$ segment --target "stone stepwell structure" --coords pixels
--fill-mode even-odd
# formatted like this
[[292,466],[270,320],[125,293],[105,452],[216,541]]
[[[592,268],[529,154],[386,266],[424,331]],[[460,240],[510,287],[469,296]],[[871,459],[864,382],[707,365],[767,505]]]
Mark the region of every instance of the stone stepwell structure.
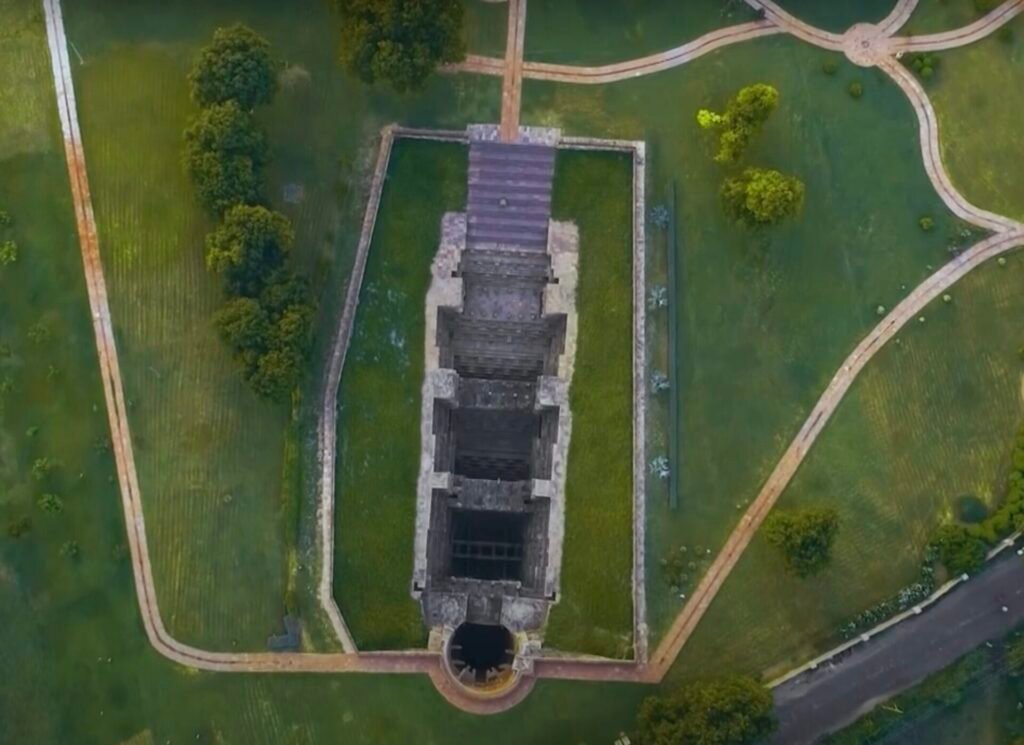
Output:
[[422,438],[413,594],[419,600],[435,647],[443,648],[450,672],[469,688],[492,689],[530,669],[551,604],[558,599],[564,517],[564,484],[571,425],[568,398],[576,341],[577,232],[574,224],[551,222],[552,183],[558,134],[549,130],[527,132],[529,142],[512,144],[494,141],[492,127],[471,127],[467,213],[445,215],[427,300],[426,365],[421,418]]

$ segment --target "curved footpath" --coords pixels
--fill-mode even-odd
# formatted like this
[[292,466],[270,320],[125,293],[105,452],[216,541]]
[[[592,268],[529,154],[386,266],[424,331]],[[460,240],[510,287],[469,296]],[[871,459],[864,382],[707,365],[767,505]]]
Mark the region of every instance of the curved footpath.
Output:
[[980,40],[989,35],[1024,11],[1024,0],[1009,0],[968,26],[941,33],[894,39],[894,51],[908,51],[912,52],[939,51],[963,46]]
[[[941,163],[936,116],[923,90],[905,69],[880,51],[893,48],[881,43],[875,63],[885,69],[909,96],[921,123],[922,150],[930,178],[944,200],[960,217],[997,232],[944,266],[910,293],[857,347],[844,363],[684,608],[647,666],[587,658],[540,658],[533,673],[516,686],[493,697],[475,696],[450,680],[437,653],[420,650],[406,652],[358,653],[336,608],[331,618],[346,653],[230,653],[205,651],[179,642],[167,632],[160,613],[146,537],[145,523],[89,187],[59,0],[43,0],[53,75],[89,301],[140,611],[147,636],[158,653],[179,663],[203,670],[241,672],[320,672],[415,673],[428,674],[441,694],[456,706],[473,713],[493,713],[514,706],[531,691],[535,677],[650,682],[662,679],[760,525],[860,371],[878,350],[931,301],[979,265],[1024,243],[1024,225],[973,206],[953,187]],[[766,11],[767,20],[715,32],[665,54],[602,68],[533,68],[535,73],[556,75],[568,82],[608,82],[594,78],[622,79],[679,64],[727,44],[783,30],[827,49],[848,49],[850,40],[812,27],[793,17],[768,0],[747,0]],[[326,391],[319,446],[333,480],[333,447],[336,422],[327,409],[336,405],[336,392]],[[328,383],[339,378],[354,310],[347,303],[329,366]],[[988,33],[1021,11],[1024,0],[1009,0],[968,35]],[[866,44],[857,36],[858,45],[873,53],[874,43],[889,36],[912,2],[898,5],[883,31],[876,31]],[[322,531],[332,531],[333,496],[321,509]],[[495,75],[495,65],[474,57],[478,69],[458,68]],[[959,45],[963,38],[953,31],[943,36],[951,45]],[[321,593],[330,590],[330,567],[325,567]],[[514,72],[509,79],[517,87],[522,76]],[[372,231],[372,220],[366,220],[363,232]],[[513,22],[522,23],[523,13],[516,13]],[[935,624],[930,613],[921,622]],[[522,73],[528,75],[532,65],[526,63]]]

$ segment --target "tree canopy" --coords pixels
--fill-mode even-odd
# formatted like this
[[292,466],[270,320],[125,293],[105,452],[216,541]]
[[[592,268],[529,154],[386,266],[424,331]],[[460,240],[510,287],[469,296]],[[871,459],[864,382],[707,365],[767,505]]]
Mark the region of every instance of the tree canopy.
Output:
[[969,529],[963,526],[954,524],[946,524],[939,528],[932,540],[932,545],[935,549],[938,560],[953,574],[971,573],[977,570],[984,564],[987,552],[986,544],[979,538],[973,535]]
[[307,355],[311,323],[314,309],[309,299],[309,289],[305,281],[283,269],[278,269],[269,277],[258,298],[237,297],[227,303],[214,317],[214,325],[241,364],[244,377],[258,395],[275,400],[283,400],[297,383]]
[[721,195],[726,209],[735,218],[751,226],[761,226],[775,224],[798,213],[803,203],[805,186],[798,178],[785,175],[776,170],[755,168],[746,168],[741,175],[726,179],[721,186]]
[[207,257],[207,266],[224,277],[226,288],[231,295],[255,297],[264,289],[268,276],[282,265],[294,239],[294,234],[290,223],[285,216],[264,207],[238,204],[225,213],[223,221],[206,239]]
[[262,172],[267,160],[267,147],[264,135],[249,113],[242,110],[236,102],[232,100],[204,108],[186,130],[184,157],[187,170],[195,185],[198,198],[205,207],[216,214],[222,213],[234,204],[258,201],[262,185]]
[[271,54],[269,42],[243,23],[220,28],[215,31],[212,43],[200,50],[188,79],[191,86],[192,99],[200,106],[205,107],[234,99],[244,111],[250,111],[259,105],[269,103],[277,90],[276,76],[278,65]]
[[778,105],[779,93],[773,86],[761,83],[742,88],[727,106],[725,112],[721,114],[705,109],[698,110],[697,121],[702,128],[720,132],[719,139],[719,149],[714,159],[721,163],[735,163],[740,159],[752,139],[760,130]]
[[787,570],[801,577],[808,577],[821,571],[829,563],[832,545],[839,528],[838,513],[833,509],[812,507],[798,510],[775,512],[768,517],[764,525],[765,536],[769,543],[781,551]]
[[367,84],[386,80],[396,91],[403,92],[420,88],[438,65],[457,62],[465,57],[465,42],[463,37],[464,9],[462,0],[335,0],[341,16],[341,60],[350,71]]
[[770,690],[750,678],[735,677],[688,684],[667,695],[647,697],[640,709],[637,724],[637,745],[747,745],[770,735],[776,727]]

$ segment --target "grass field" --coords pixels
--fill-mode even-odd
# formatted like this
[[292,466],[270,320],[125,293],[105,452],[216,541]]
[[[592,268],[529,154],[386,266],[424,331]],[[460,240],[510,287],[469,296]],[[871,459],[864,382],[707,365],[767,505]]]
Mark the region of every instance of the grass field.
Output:
[[484,0],[471,0],[465,4],[467,51],[472,54],[476,54],[502,57],[505,53],[508,27],[508,2],[491,2]]
[[410,596],[420,445],[419,421],[424,364],[424,303],[430,280],[430,266],[439,245],[442,214],[465,209],[467,153],[463,145],[398,139],[393,150],[340,389],[335,560],[335,598],[361,649],[422,647],[426,637],[419,605]]
[[528,6],[527,29],[524,54],[527,60],[570,64],[602,64],[620,61],[661,51],[678,46],[716,29],[752,20],[756,16],[744,2],[720,2],[716,0],[688,0],[682,3],[671,0],[643,0],[639,2],[624,0],[607,0],[603,2],[590,2],[586,0],[532,0]]
[[[220,289],[204,267],[202,241],[211,224],[198,208],[181,166],[181,132],[193,111],[184,79],[197,48],[207,42],[216,24],[240,17],[268,36],[287,65],[277,101],[262,114],[273,151],[268,193],[272,204],[290,216],[297,227],[296,261],[314,280],[324,308],[323,330],[331,328],[361,217],[361,181],[378,126],[401,112],[402,121],[441,123],[491,106],[478,93],[495,89],[496,82],[453,79],[436,84],[421,96],[402,99],[352,83],[336,65],[334,22],[324,3],[312,2],[304,12],[283,14],[274,3],[221,3],[186,13],[174,5],[121,4],[100,1],[67,9],[68,33],[85,63],[75,67],[79,108],[127,393],[133,404],[131,420],[158,590],[169,631],[185,641],[217,648],[261,648],[283,616],[290,567],[312,563],[312,550],[298,561],[293,503],[295,483],[315,484],[314,474],[282,477],[288,410],[260,402],[245,388],[208,318],[220,302]],[[281,193],[289,183],[300,186],[300,201],[285,204]],[[316,380],[312,378],[306,394],[315,399]]]
[[570,403],[573,419],[566,489],[566,528],[562,560],[561,598],[551,613],[544,644],[558,649],[615,657],[630,656],[632,649],[632,245],[632,161],[629,155],[564,151],[557,158],[553,203],[553,219],[575,221],[580,231],[580,257],[577,307],[579,314],[578,344]]
[[[648,611],[654,641],[683,603],[667,582],[659,560],[682,545],[695,555],[692,581],[725,538],[847,353],[877,320],[876,306],[891,306],[947,258],[946,246],[955,224],[932,190],[920,161],[916,119],[902,92],[874,72],[859,70],[842,61],[834,78],[820,71],[826,55],[790,38],[778,37],[735,46],[670,72],[596,89],[527,82],[525,122],[560,124],[570,132],[647,139],[649,159],[648,204],[664,202],[670,181],[679,183],[678,241],[681,293],[677,299],[681,413],[677,473],[679,508],[671,511],[664,486],[652,477],[648,503]],[[726,172],[711,160],[713,145],[696,126],[694,115],[701,106],[719,107],[736,89],[757,81],[771,82],[781,91],[781,105],[748,155],[748,162],[797,173],[807,184],[807,200],[799,220],[753,235],[724,217],[717,189]],[[661,335],[651,340],[648,353],[652,368],[667,372],[667,313],[650,313],[651,325]],[[652,408],[649,459],[665,453],[666,398]],[[664,284],[664,237],[653,230],[650,284]],[[845,90],[854,78],[863,81],[865,97],[854,101]],[[937,229],[924,233],[916,223],[923,214],[935,217]]]
[[958,496],[974,495],[991,507],[1003,498],[1012,440],[1022,420],[1022,365],[1019,355],[1024,302],[1017,290],[1024,279],[1024,254],[1014,253],[1004,268],[990,261],[950,289],[951,303],[939,299],[923,311],[924,323],[914,322],[868,364],[775,509],[820,505],[838,510],[841,523],[830,568],[813,579],[801,580],[785,575],[781,562],[761,538],[755,538],[681,657],[678,674],[713,663],[722,670],[779,673],[838,642],[837,631],[843,622],[916,580],[925,545],[939,519],[950,518]]
[[1005,26],[1014,36],[1009,43],[996,34],[965,48],[941,52],[939,73],[927,90],[939,115],[943,157],[954,183],[975,204],[1024,221],[1024,176],[1019,168],[1007,165],[1017,162],[1024,151],[1024,130],[1020,124],[1024,115],[1024,86],[1020,83],[1024,70],[1024,16],[1019,16]]
[[821,2],[817,0],[779,0],[779,5],[805,22],[823,29],[839,33],[844,32],[851,26],[858,23],[877,23],[887,16],[896,4],[896,0],[836,0],[832,2]]
[[963,27],[970,24],[983,14],[979,11],[975,0],[921,0],[918,4],[905,27],[900,31],[900,35],[915,35],[937,33]]

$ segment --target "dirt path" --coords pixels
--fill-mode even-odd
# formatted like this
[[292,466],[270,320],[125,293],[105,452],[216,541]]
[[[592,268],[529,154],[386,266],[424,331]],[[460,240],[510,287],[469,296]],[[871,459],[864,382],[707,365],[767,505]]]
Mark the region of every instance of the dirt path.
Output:
[[[346,652],[323,654],[293,653],[227,653],[202,650],[177,641],[166,631],[160,614],[147,543],[144,518],[86,168],[59,0],[43,0],[53,75],[92,320],[141,617],[150,644],[164,657],[194,668],[232,672],[415,673],[429,675],[438,691],[456,707],[475,713],[492,713],[512,707],[528,695],[536,678],[654,682],[664,676],[768,513],[860,371],[881,347],[932,300],[975,267],[1024,243],[1024,225],[975,207],[954,189],[941,163],[936,116],[922,88],[900,64],[878,51],[876,61],[910,97],[921,124],[922,150],[929,177],[950,209],[965,219],[997,232],[950,262],[915,289],[860,343],[837,373],[809,417],[647,665],[567,658],[536,660],[535,676],[525,676],[517,686],[493,697],[474,696],[450,679],[437,653],[419,650],[389,653],[357,653],[340,613],[330,615]],[[517,134],[523,74],[570,82],[591,83],[634,77],[681,64],[724,45],[784,31],[828,49],[844,49],[849,39],[813,28],[777,8],[770,0],[747,0],[764,9],[769,19],[715,32],[669,52],[600,68],[581,68],[522,63],[526,0],[510,0],[509,51],[504,62],[472,57],[458,69],[486,74],[503,74],[502,136]],[[333,556],[333,479],[325,488],[321,516],[326,562],[321,593],[330,592],[330,568]],[[1024,0],[1010,0],[966,34],[974,41],[1022,11]],[[351,329],[350,296],[331,360],[329,382],[339,378],[346,344],[345,328]],[[887,39],[913,3],[908,0],[893,11],[891,24],[867,40]],[[321,427],[320,455],[334,464],[334,427]],[[950,32],[920,43],[959,46],[967,36]],[[324,420],[330,424],[336,408],[336,384],[324,399]],[[372,233],[372,220],[368,215],[363,234]],[[375,178],[383,178],[379,163]]]

